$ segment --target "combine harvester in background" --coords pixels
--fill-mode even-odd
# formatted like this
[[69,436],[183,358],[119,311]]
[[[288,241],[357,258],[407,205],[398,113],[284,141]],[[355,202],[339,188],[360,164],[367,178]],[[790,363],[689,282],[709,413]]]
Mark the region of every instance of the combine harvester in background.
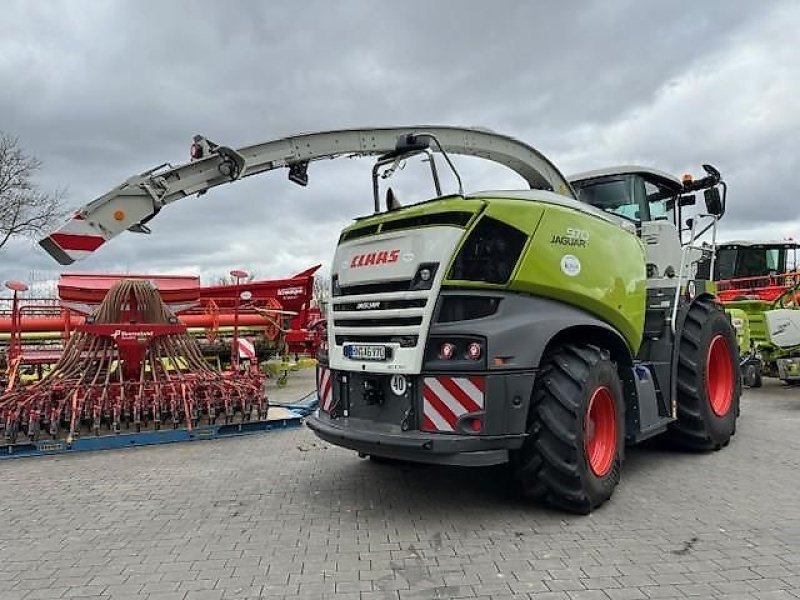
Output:
[[761,387],[763,376],[776,377],[789,384],[800,384],[800,275],[798,271],[797,254],[800,244],[790,240],[777,241],[734,241],[718,244],[713,276],[717,286],[718,296],[736,327],[743,361],[742,370],[745,384],[752,387]]
[[59,359],[40,381],[30,386],[21,385],[16,373],[24,359],[13,346],[6,391],[0,397],[0,457],[19,456],[52,452],[110,448],[216,437],[261,431],[298,421],[298,415],[282,409],[278,415],[269,415],[264,375],[255,369],[222,372],[208,365],[195,339],[188,334],[186,325],[179,322],[174,311],[197,300],[199,287],[195,278],[160,278],[153,281],[144,277],[116,279],[108,277],[101,280],[108,287],[99,305],[92,302],[98,291],[78,288],[83,302],[72,301],[69,310],[87,315],[73,330]]
[[[79,260],[125,230],[140,231],[167,204],[252,175],[287,167],[290,181],[306,186],[310,162],[340,157],[377,156],[372,169],[373,213],[358,219],[341,233],[332,265],[332,298],[318,376],[320,410],[305,421],[320,438],[365,456],[433,463],[476,466],[508,463],[524,496],[584,514],[608,500],[619,482],[625,447],[662,434],[683,448],[704,451],[724,448],[733,435],[739,410],[740,377],[734,330],[713,296],[713,282],[697,276],[697,262],[715,249],[702,249],[697,239],[726,212],[720,174],[706,164],[707,177],[689,183],[651,169],[619,168],[585,174],[569,182],[545,156],[521,141],[486,130],[442,126],[331,131],[305,134],[232,150],[196,136],[188,164],[155,169],[132,178],[86,206],[40,244],[63,265]],[[451,154],[485,158],[512,169],[526,182],[526,189],[466,193]],[[378,184],[419,160],[430,174],[432,193],[417,204],[403,206],[389,187],[382,199]],[[706,202],[684,237],[678,210],[687,194],[702,189]],[[455,191],[444,195],[437,160],[443,161]]]

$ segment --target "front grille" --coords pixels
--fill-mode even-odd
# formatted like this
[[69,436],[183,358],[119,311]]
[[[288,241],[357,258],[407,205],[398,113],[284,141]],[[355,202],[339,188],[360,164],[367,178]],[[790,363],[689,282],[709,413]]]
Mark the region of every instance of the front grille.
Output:
[[416,317],[382,318],[346,319],[335,319],[334,324],[338,327],[383,327],[404,326],[421,325],[422,321],[422,316]]
[[384,300],[367,300],[356,302],[347,302],[334,305],[334,312],[345,311],[376,310],[386,310],[408,308],[423,308],[426,304],[426,299],[422,298],[416,299]]
[[420,290],[410,291],[411,281],[407,280],[400,282],[388,282],[358,285],[341,288],[341,294],[333,298],[331,305],[336,346],[346,342],[365,343],[395,343],[403,347],[416,347],[418,341],[430,290]]

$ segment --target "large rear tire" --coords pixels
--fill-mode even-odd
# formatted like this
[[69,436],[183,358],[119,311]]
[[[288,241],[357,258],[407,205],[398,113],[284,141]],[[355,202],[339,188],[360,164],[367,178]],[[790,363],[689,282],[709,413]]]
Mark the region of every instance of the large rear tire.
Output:
[[669,436],[674,443],[684,449],[704,451],[717,450],[728,444],[735,430],[741,392],[741,377],[735,332],[726,314],[707,299],[700,299],[690,307],[682,330],[679,334],[679,345],[677,383],[677,420],[670,425]]
[[513,474],[524,496],[575,513],[586,514],[610,498],[619,480],[624,449],[625,421],[622,385],[615,366],[608,357],[608,353],[594,346],[569,344],[558,349],[544,362],[533,388],[528,435],[522,447],[512,455]]

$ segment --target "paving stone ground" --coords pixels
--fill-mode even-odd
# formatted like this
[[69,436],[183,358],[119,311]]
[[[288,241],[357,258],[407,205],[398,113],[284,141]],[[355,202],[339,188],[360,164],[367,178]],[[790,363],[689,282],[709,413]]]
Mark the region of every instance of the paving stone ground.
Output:
[[[746,390],[737,434],[728,449],[704,455],[680,454],[657,448],[629,449],[621,484],[611,501],[589,517],[577,517],[526,504],[507,493],[500,470],[376,464],[320,442],[305,427],[243,438],[106,452],[0,462],[0,600],[27,600],[62,598],[177,600],[217,600],[255,598],[329,598],[339,600],[428,600],[451,599],[627,600],[658,598],[800,599],[800,391],[768,382],[763,390]],[[284,395],[309,385],[310,374],[304,373]]]

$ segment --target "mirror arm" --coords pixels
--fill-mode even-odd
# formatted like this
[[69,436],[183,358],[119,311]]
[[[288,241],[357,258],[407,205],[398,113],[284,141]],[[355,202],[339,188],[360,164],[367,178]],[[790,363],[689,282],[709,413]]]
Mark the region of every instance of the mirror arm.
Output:
[[458,184],[458,192],[460,196],[464,197],[464,190],[462,181],[459,173],[452,162],[448,154],[444,149],[436,136],[431,133],[423,132],[417,134],[417,137],[426,137],[433,141],[441,154],[445,159],[456,179]]
[[438,172],[433,153],[429,150],[425,150],[424,154],[427,155],[430,165],[431,173],[433,180],[436,193],[436,197],[441,197],[442,195],[440,179],[439,180]]

